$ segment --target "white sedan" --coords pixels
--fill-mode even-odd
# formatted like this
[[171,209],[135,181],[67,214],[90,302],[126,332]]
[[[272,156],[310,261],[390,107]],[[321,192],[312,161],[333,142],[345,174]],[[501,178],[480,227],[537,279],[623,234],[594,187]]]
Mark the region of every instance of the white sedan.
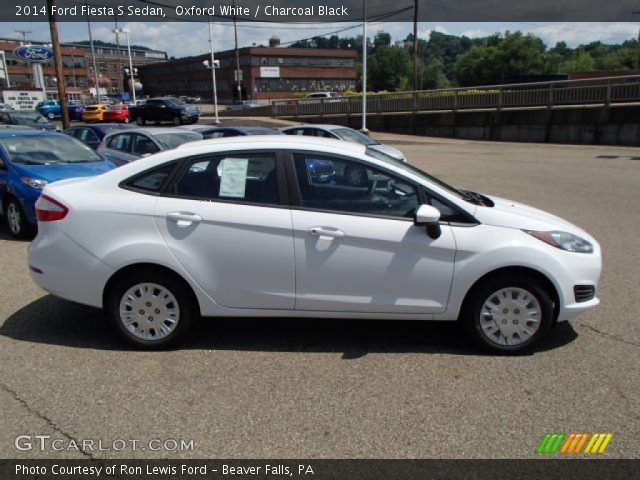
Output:
[[[34,282],[54,295],[103,309],[123,338],[140,347],[159,348],[181,339],[197,317],[270,316],[461,321],[480,346],[494,351],[513,352],[528,348],[545,335],[555,321],[568,319],[597,305],[596,288],[601,269],[600,245],[585,231],[551,214],[515,202],[454,188],[411,165],[374,158],[365,146],[331,140],[300,137],[268,136],[205,140],[147,157],[96,177],[65,180],[47,185],[36,205],[39,232],[29,249],[29,265]],[[345,180],[356,170],[364,180],[356,184]],[[329,181],[316,172],[331,165],[332,175]]]

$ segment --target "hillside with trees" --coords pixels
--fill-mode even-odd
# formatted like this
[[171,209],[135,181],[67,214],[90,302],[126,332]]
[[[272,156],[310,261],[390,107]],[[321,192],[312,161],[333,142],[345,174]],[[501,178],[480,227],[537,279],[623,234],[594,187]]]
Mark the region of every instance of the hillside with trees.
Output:
[[[504,32],[481,38],[471,38],[432,31],[428,39],[418,38],[419,76],[418,84],[421,89],[427,89],[507,83],[536,76],[550,76],[590,70],[629,71],[635,69],[639,53],[637,39],[630,39],[618,44],[606,44],[598,41],[571,48],[563,41],[550,48],[537,36],[520,32]],[[378,32],[370,41],[368,63],[370,89],[393,91],[411,88],[412,74],[413,39],[411,35],[397,45],[392,44],[391,36],[385,32]],[[329,37],[319,37],[295,43],[290,47],[356,49],[361,52],[362,37],[340,38],[336,35]]]

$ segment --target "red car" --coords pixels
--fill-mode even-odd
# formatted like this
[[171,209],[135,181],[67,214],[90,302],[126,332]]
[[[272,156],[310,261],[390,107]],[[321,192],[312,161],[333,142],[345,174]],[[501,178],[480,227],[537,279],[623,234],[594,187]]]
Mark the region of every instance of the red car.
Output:
[[109,106],[103,114],[103,120],[109,122],[116,122],[129,123],[130,119],[130,114],[128,106],[122,103]]

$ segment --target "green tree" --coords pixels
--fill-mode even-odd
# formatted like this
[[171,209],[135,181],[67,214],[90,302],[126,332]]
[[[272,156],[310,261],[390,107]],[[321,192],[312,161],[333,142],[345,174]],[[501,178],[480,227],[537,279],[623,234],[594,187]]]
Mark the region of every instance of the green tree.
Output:
[[572,72],[587,71],[594,70],[596,66],[595,60],[591,54],[587,51],[582,50],[574,53],[571,57],[565,64],[565,68],[567,72],[574,73]]
[[369,57],[368,72],[368,84],[372,90],[384,90],[395,91],[405,89],[408,87],[412,69],[411,64],[411,59],[408,52],[404,49],[400,48],[386,46],[382,46],[376,50],[376,52]]

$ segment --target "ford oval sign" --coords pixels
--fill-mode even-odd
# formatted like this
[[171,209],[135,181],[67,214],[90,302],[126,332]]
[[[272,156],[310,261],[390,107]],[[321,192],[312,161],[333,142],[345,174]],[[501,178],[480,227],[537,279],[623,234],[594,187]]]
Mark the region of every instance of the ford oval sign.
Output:
[[18,47],[14,50],[14,54],[19,58],[27,62],[32,63],[42,63],[47,61],[53,58],[54,54],[52,50],[48,48],[42,46],[30,45],[26,45]]

